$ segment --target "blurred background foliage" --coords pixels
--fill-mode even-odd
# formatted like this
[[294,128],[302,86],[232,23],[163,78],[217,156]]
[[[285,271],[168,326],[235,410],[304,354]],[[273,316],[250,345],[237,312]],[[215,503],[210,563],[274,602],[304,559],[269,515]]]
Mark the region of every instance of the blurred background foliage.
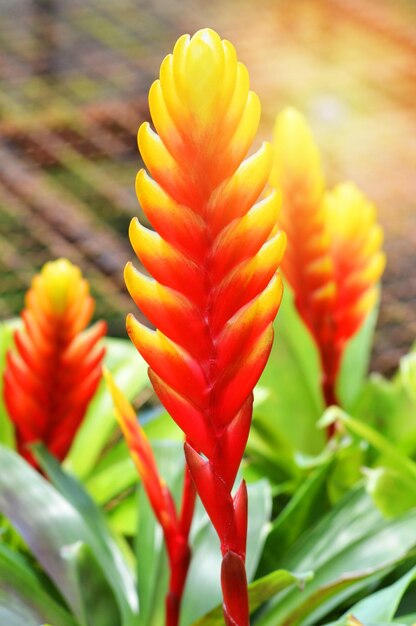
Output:
[[180,34],[209,25],[231,40],[251,73],[252,85],[262,99],[263,113],[260,139],[270,138],[274,117],[285,105],[294,105],[307,115],[322,153],[329,182],[352,179],[377,203],[386,233],[387,268],[372,367],[390,375],[416,336],[414,252],[416,241],[416,141],[416,62],[416,4],[411,0],[295,0],[185,0],[180,3],[169,0],[0,0],[0,318],[12,317],[21,311],[24,293],[35,271],[47,260],[64,255],[79,265],[91,281],[97,304],[96,316],[108,320],[111,334],[124,336],[124,316],[133,307],[123,285],[122,268],[132,255],[127,238],[128,222],[140,210],[134,194],[134,179],[141,162],[134,139],[139,125],[148,115],[146,93],[158,70],[160,62]]

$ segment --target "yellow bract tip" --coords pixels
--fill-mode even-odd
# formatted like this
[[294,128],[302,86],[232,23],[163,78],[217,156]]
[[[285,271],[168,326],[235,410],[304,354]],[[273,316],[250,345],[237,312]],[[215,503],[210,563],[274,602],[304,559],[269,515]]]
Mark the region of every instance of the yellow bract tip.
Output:
[[33,280],[32,287],[38,294],[44,302],[52,314],[61,315],[66,311],[80,291],[84,291],[87,296],[89,292],[87,283],[82,277],[80,269],[65,258],[62,258],[57,260],[46,263],[39,274]]

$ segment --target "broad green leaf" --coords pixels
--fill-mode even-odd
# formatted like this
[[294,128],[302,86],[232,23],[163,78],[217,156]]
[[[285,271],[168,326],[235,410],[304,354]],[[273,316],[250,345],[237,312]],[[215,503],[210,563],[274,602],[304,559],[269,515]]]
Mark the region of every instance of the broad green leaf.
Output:
[[18,326],[19,322],[18,320],[11,320],[6,323],[0,323],[0,443],[10,447],[14,447],[14,431],[3,400],[3,374],[5,366],[5,361],[7,352],[13,345],[13,335],[14,329]]
[[[275,433],[275,441],[281,441],[284,448],[311,454],[318,454],[324,444],[324,434],[316,429],[316,423],[323,411],[323,401],[320,389],[320,368],[317,350],[310,334],[296,312],[290,291],[287,287],[275,325],[275,338],[271,354],[259,384],[267,392],[265,398],[256,408],[253,423],[254,431],[266,423],[268,433]],[[276,449],[274,455],[279,456],[280,451]]]
[[8,599],[4,605],[0,600],[0,624],[7,626],[39,626],[39,618],[36,612],[28,608],[16,598]]
[[[296,575],[284,570],[278,570],[267,575],[251,583],[248,587],[250,613],[252,613],[265,602],[284,589],[297,585],[298,587],[303,588],[306,582],[312,578],[311,574],[302,575]],[[222,606],[220,605],[215,608],[202,618],[196,621],[192,626],[223,626],[224,622]]]
[[304,531],[308,529],[328,508],[328,499],[326,493],[326,482],[332,463],[327,463],[317,468],[301,485],[282,512],[273,522],[265,544],[259,570],[261,574],[273,571],[278,565],[282,557]]
[[72,568],[73,574],[78,586],[83,613],[83,619],[82,621],[85,626],[114,626],[122,623],[120,614],[115,596],[102,569],[89,546],[80,542],[78,542],[65,549],[64,556]]
[[357,334],[348,342],[342,359],[340,371],[337,382],[337,391],[341,406],[347,410],[351,409],[358,396],[365,381],[367,375],[370,359],[375,327],[377,322],[379,307],[378,303],[369,314]]
[[[91,472],[108,440],[116,426],[112,400],[103,379],[89,407],[83,423],[78,432],[65,463],[68,468],[79,477],[84,478]],[[130,401],[139,393],[148,385],[147,370],[147,365],[130,342],[122,339],[107,338],[105,341],[107,352],[105,359],[105,364],[113,375],[116,383]]]
[[373,499],[376,505],[386,517],[394,517],[416,507],[416,479],[411,477],[406,473],[400,472],[391,468],[379,467],[374,469],[368,468],[364,469],[366,489]]
[[[24,626],[36,625],[45,620],[53,621],[62,626],[77,626],[77,622],[46,590],[45,581],[39,578],[24,560],[21,555],[10,550],[5,546],[0,544],[0,618],[5,607],[11,609],[13,605],[26,615]],[[5,626],[10,622],[0,621]]]
[[356,604],[348,611],[365,624],[370,621],[373,622],[387,622],[391,620],[395,617],[398,607],[404,595],[409,587],[416,577],[416,567],[412,567],[409,571],[393,584],[378,591],[365,598]]
[[137,600],[134,577],[107,525],[103,514],[75,477],[66,474],[54,457],[50,455],[44,446],[38,445],[33,448],[36,456],[46,474],[58,490],[82,517],[95,539],[95,544],[99,549],[99,553],[101,557],[101,562],[106,564],[105,572],[122,607],[128,599],[128,604],[134,606]]
[[[188,626],[201,616],[221,602],[220,574],[221,564],[221,557],[219,541],[216,534],[201,505],[199,504],[196,511],[192,532],[192,559],[185,591],[181,615],[181,626]],[[249,504],[246,567],[248,581],[252,580],[256,571],[267,533],[271,509],[271,496],[268,482],[263,480],[248,485],[248,500]],[[202,585],[204,593],[200,592]]]
[[[101,540],[97,536],[97,532],[92,532],[78,511],[48,482],[13,451],[0,446],[0,510],[12,523],[41,565],[60,591],[77,617],[82,616],[82,603],[70,564],[64,557],[63,552],[68,546],[80,541],[90,546],[104,571],[110,575],[114,572],[114,562],[111,555],[103,549]],[[118,599],[126,624],[137,609],[137,599],[128,587],[115,580],[109,580],[118,595]]]
[[394,520],[385,520],[374,506],[368,495],[360,488],[348,493],[343,500],[314,527],[296,542],[282,560],[281,567],[290,571],[314,571],[314,579],[308,584],[303,592],[293,590],[282,593],[264,610],[256,623],[260,626],[281,626],[288,623],[294,626],[304,626],[316,624],[336,606],[353,594],[366,589],[370,583],[376,582],[396,565],[400,563],[416,545],[416,511],[412,511]]

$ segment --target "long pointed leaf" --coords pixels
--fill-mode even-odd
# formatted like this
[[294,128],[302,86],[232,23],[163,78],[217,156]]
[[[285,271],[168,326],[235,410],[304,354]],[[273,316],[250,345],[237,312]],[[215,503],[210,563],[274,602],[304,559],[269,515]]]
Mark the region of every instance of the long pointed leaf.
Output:
[[[32,623],[37,625],[42,621],[46,620],[57,623],[61,626],[77,626],[77,622],[62,605],[58,604],[44,589],[41,582],[19,554],[9,550],[6,546],[0,545],[0,617],[3,609],[8,606],[9,610],[13,606],[27,616],[23,626],[28,626]],[[5,626],[10,622],[0,621]]]
[[[103,551],[100,543],[75,508],[56,491],[50,484],[15,453],[0,446],[0,510],[12,523],[29,547],[51,579],[59,589],[71,608],[78,617],[82,616],[82,605],[77,586],[70,566],[63,556],[63,549],[81,540],[91,547],[98,559],[104,571],[112,567],[112,562]],[[123,607],[123,616],[127,622],[137,609],[135,599],[130,597],[125,589]]]
[[112,586],[122,607],[137,606],[137,596],[134,577],[123,557],[119,547],[109,529],[101,511],[76,479],[65,472],[55,458],[50,455],[44,446],[39,445],[34,447],[35,454],[43,469],[58,490],[75,508],[82,517],[94,537],[95,542],[101,556],[101,562],[105,564],[106,575]]

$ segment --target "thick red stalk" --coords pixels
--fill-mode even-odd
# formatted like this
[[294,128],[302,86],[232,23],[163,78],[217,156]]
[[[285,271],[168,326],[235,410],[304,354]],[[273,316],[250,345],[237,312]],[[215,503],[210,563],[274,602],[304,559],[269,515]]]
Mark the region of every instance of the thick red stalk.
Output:
[[170,575],[169,582],[169,588],[166,600],[166,626],[179,626],[180,609],[191,557],[191,550],[189,544],[189,534],[192,522],[195,507],[196,493],[194,485],[188,468],[186,466],[185,470],[181,509],[178,532],[171,545],[169,552]]

